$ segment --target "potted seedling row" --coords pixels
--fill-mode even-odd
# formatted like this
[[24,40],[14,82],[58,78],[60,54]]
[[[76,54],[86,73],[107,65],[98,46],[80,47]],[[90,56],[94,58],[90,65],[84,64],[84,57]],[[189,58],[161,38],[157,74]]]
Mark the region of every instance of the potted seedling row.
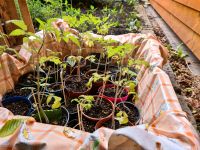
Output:
[[[131,58],[131,53],[136,47],[130,44],[121,44],[111,39],[105,39],[102,37],[93,38],[89,32],[73,34],[67,30],[60,28],[56,28],[51,25],[57,20],[55,19],[51,19],[46,22],[39,19],[36,19],[40,25],[38,29],[42,30],[43,38],[40,37],[27,31],[27,27],[22,21],[12,22],[19,27],[20,33],[15,33],[19,30],[10,33],[13,36],[24,35],[24,42],[30,42],[29,36],[33,42],[37,42],[39,46],[32,45],[29,49],[34,55],[33,62],[35,66],[35,70],[24,75],[19,79],[18,84],[21,87],[15,91],[12,91],[13,95],[11,96],[7,93],[8,96],[2,101],[3,106],[11,110],[14,114],[25,115],[30,115],[36,119],[36,121],[44,123],[73,127],[85,131],[92,132],[107,122],[111,124],[110,128],[114,129],[135,124],[139,118],[139,112],[135,106],[130,103],[126,102],[129,94],[136,94],[136,78],[137,74],[129,69],[135,65],[143,64],[142,61],[137,61]],[[57,42],[66,42],[71,41],[75,45],[75,49],[70,49],[67,56],[62,56],[62,54],[54,52],[48,49],[51,53],[46,56],[39,55],[42,53],[47,35],[53,35]],[[108,18],[105,18],[103,23],[97,18],[91,16],[85,19],[89,22],[94,20],[95,28],[99,34],[106,34],[106,32],[112,25],[107,25],[103,26]],[[81,18],[73,18],[70,16],[63,16],[62,18],[70,23],[70,27],[83,26],[85,22],[81,22]],[[89,46],[92,50],[95,44],[101,45],[101,51],[93,53],[92,51],[89,55],[83,57],[83,53],[85,51],[85,45]],[[24,106],[23,109],[18,108],[14,109],[15,105]],[[23,94],[19,93],[23,90],[29,90]],[[12,97],[16,95],[21,95],[24,97]],[[126,59],[130,61],[124,66]],[[64,60],[61,60],[61,55]]]

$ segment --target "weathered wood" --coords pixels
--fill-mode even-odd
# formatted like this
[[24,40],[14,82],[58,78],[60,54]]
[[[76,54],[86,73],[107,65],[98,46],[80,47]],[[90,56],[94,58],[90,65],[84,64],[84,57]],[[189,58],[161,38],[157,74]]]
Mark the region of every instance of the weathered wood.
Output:
[[35,32],[32,20],[27,6],[26,0],[18,0],[19,5],[23,20],[28,27],[28,31],[31,32],[35,33],[33,32]]
[[[199,19],[200,19],[198,14],[200,12],[199,11],[195,12],[196,10],[190,8],[183,5],[183,4],[178,3],[173,0],[150,0],[151,3],[154,8],[161,16],[166,22],[174,31],[180,38],[191,50],[197,57],[198,58],[200,59],[200,41],[199,26],[200,22]],[[183,10],[182,8],[186,7]],[[181,13],[180,10],[182,10],[182,11]],[[183,12],[183,11],[187,11],[185,12]],[[198,28],[198,29],[196,28],[197,26]]]

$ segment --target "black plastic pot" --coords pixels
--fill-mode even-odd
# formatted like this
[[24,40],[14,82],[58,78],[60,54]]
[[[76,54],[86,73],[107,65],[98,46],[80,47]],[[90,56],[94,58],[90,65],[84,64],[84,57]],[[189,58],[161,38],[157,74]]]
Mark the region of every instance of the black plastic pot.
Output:
[[[117,111],[122,110],[124,111],[128,114],[128,109],[126,108],[127,106],[130,110],[131,111],[133,112],[134,110],[134,116],[130,116],[129,114],[128,116],[129,120],[133,119],[135,121],[130,123],[135,124],[136,124],[140,118],[140,114],[138,109],[133,103],[129,102],[125,101],[127,102],[121,102],[117,104],[117,106],[116,110],[119,110]],[[134,109],[131,109],[132,108]]]
[[[68,127],[75,128],[75,129],[79,129],[78,120],[79,119],[72,119],[74,120],[70,120],[68,124]],[[71,119],[71,114],[70,117]]]
[[23,115],[27,116],[31,115],[31,113],[33,110],[32,104],[28,99],[28,98],[21,96],[12,96],[14,97],[10,97],[3,100],[2,103],[3,107],[10,109],[8,107],[8,105],[16,105],[15,109],[16,108],[17,110],[17,107],[22,107],[16,104],[19,102],[21,102],[26,104],[27,106],[28,104],[28,110],[22,114],[16,114],[14,111],[16,110],[11,111],[13,110],[9,110],[15,114],[13,115]]

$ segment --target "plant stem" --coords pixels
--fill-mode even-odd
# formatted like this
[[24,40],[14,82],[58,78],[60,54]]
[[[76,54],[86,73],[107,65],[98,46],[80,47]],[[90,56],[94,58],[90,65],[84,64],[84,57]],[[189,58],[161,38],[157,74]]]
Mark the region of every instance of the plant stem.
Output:
[[[116,107],[117,98],[119,93],[118,92],[119,88],[119,84],[117,84],[116,90],[114,103],[114,107]],[[122,75],[122,69],[123,59],[120,59],[120,71],[118,83],[121,79]],[[112,121],[112,128],[115,129],[115,118],[114,120],[115,114],[115,109],[113,110]]]
[[82,123],[82,112],[80,108],[80,105],[78,103],[77,107],[78,117],[79,125],[79,129],[83,131],[85,131],[85,130]]
[[34,101],[36,105],[36,109],[39,117],[40,122],[42,122],[41,116],[40,113],[39,108],[37,104],[37,102],[33,89],[31,89],[31,92],[33,96]]
[[63,67],[61,67],[60,78],[61,78],[62,90],[64,98],[65,106],[67,106],[67,102],[65,94],[64,87],[65,87],[64,84],[63,71]]
[[43,38],[42,43],[40,47],[37,52],[37,58],[36,56],[37,60],[36,68],[37,72],[37,90],[38,102],[39,108],[45,119],[46,123],[49,123],[48,117],[46,115],[43,109],[42,110],[40,95],[40,79],[39,64],[39,54],[44,44],[45,36],[45,31],[43,31]]

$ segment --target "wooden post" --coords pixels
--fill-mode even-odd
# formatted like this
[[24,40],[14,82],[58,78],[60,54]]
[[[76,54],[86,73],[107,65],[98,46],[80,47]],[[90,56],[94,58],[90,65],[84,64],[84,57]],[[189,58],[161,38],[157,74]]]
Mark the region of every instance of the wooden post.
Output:
[[27,26],[28,27],[28,31],[31,32],[35,33],[33,32],[35,32],[32,20],[27,6],[26,0],[18,0],[19,5],[21,13],[23,20]]
[[[17,13],[17,10],[15,5],[14,0],[0,0],[0,9],[1,23],[4,23],[5,28],[5,32],[7,32],[4,34],[9,34],[12,30],[16,29],[16,26],[10,23],[9,24],[5,24],[6,21],[15,19],[19,19],[19,17]],[[18,44],[17,41],[19,41],[14,39],[17,39],[13,37],[9,37],[8,39],[11,46]]]

